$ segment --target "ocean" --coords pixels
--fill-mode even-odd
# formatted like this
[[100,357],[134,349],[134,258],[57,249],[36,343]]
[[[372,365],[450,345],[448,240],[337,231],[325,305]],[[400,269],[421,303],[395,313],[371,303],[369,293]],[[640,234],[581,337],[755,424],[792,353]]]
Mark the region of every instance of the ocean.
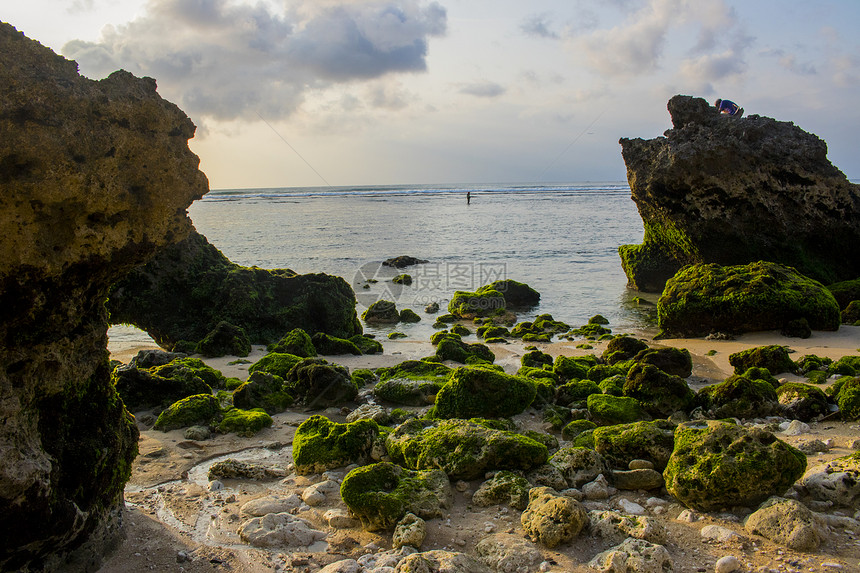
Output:
[[[300,273],[322,272],[343,277],[356,291],[359,316],[375,299],[393,300],[399,309],[410,308],[422,316],[422,322],[391,327],[366,327],[364,331],[383,336],[396,329],[411,338],[427,340],[433,332],[433,317],[424,313],[424,307],[435,300],[444,310],[455,290],[472,290],[500,278],[525,282],[541,294],[540,306],[520,315],[522,321],[543,313],[577,327],[593,316],[601,313],[617,331],[645,327],[653,322],[653,307],[637,305],[633,299],[641,294],[628,289],[617,251],[618,245],[643,242],[643,226],[626,182],[588,182],[559,184],[413,185],[212,190],[188,209],[196,229],[236,264],[266,268],[289,268]],[[403,255],[424,259],[429,262],[399,270],[380,265],[384,260]],[[138,336],[133,328],[113,327],[110,338]],[[391,277],[404,272],[413,278],[412,286],[393,285]]]

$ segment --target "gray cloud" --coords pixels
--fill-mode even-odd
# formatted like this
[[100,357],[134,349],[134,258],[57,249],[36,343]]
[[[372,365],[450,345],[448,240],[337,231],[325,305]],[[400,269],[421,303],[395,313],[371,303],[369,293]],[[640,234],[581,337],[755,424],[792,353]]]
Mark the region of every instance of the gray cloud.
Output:
[[465,84],[459,85],[459,92],[468,95],[486,98],[493,98],[503,95],[506,91],[505,87],[497,83],[486,80],[480,80]]
[[269,118],[287,117],[303,102],[307,92],[339,83],[359,82],[395,73],[425,72],[429,38],[446,33],[447,15],[442,5],[411,0],[368,0],[318,4],[310,0],[298,0],[280,14],[262,4],[239,4],[225,0],[151,0],[145,15],[121,27],[106,27],[99,42],[72,41],[65,45],[62,53],[78,62],[84,74],[101,78],[120,68],[159,80],[159,91],[193,116],[206,116],[220,119],[253,118],[258,113]]
[[552,30],[552,16],[546,12],[542,14],[537,14],[527,17],[525,21],[521,24],[520,29],[528,36],[543,38],[555,39],[559,38],[559,34]]

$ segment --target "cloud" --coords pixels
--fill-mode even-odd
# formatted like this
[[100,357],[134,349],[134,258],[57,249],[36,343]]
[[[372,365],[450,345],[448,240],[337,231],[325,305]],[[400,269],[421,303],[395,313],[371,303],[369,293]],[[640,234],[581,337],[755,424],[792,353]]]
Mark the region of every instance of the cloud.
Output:
[[223,0],[150,0],[145,15],[123,26],[105,28],[99,42],[72,41],[65,45],[62,53],[78,62],[83,73],[100,78],[119,68],[158,79],[161,93],[194,116],[202,116],[225,120],[255,117],[258,113],[272,119],[287,117],[299,107],[310,90],[380,78],[390,74],[426,71],[429,39],[446,33],[447,15],[440,3],[415,0],[370,0],[315,3],[311,0],[301,0],[280,13],[262,3],[244,4]]
[[552,23],[552,15],[547,13],[532,15],[526,18],[519,28],[528,36],[543,38],[555,39],[559,38],[559,34],[551,29]]
[[736,14],[721,0],[711,0],[707,2],[695,2],[691,0],[650,0],[644,4],[620,3],[620,7],[628,9],[629,15],[622,24],[609,28],[597,28],[585,34],[573,35],[570,39],[573,49],[591,69],[602,75],[626,77],[650,73],[659,69],[665,57],[668,36],[676,30],[686,31],[698,27],[697,41],[687,51],[714,70],[720,71],[721,55],[712,53],[717,49],[722,50],[726,37],[733,43],[736,58],[740,56],[740,47],[749,43],[749,39],[739,34]]
[[505,87],[497,83],[486,80],[480,80],[465,84],[459,85],[458,92],[468,95],[485,98],[494,98],[503,95],[506,91]]

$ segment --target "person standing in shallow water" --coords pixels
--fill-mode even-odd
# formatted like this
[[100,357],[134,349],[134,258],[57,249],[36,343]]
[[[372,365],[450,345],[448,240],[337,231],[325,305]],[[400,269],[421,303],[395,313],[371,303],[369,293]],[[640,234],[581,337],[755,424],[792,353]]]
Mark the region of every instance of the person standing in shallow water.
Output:
[[720,113],[740,117],[743,115],[744,110],[735,103],[729,100],[717,99],[714,104]]
[[471,193],[469,192],[467,192],[467,205],[470,204],[471,198]]

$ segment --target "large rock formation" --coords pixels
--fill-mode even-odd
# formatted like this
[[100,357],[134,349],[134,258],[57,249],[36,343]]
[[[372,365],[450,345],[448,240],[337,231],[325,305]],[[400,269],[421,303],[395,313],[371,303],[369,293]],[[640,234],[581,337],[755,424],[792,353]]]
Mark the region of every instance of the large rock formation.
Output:
[[101,81],[91,81],[77,74],[77,65],[24,36],[9,25],[0,23],[0,270],[0,516],[0,570],[93,570],[97,557],[117,536],[123,492],[137,448],[138,429],[111,385],[106,333],[108,325],[104,304],[109,285],[161,249],[184,238],[192,228],[184,210],[207,191],[208,184],[187,144],[196,128],[179,108],[157,96],[155,81],[120,71]]
[[801,273],[827,284],[860,276],[860,209],[860,186],[851,183],[827,158],[826,142],[792,124],[754,115],[741,118],[721,115],[703,99],[677,95],[667,103],[674,127],[662,137],[649,140],[621,138],[620,142],[631,191],[644,223],[645,233],[643,245],[624,245],[618,249],[631,287],[646,291],[660,292],[667,280],[684,265],[696,263],[743,264],[760,260],[773,261],[797,268]]
[[[133,271],[112,289],[108,305],[112,324],[126,323],[133,324],[146,331],[163,347],[172,348],[180,341],[197,343],[224,321],[243,329],[253,345],[273,343],[295,328],[300,328],[311,334],[322,332],[346,339],[363,331],[355,310],[356,301],[354,291],[342,278],[323,274],[299,275],[288,269],[267,269],[242,267],[230,261],[202,235],[194,231],[187,239],[166,249],[146,265]],[[194,350],[192,346],[181,350]]]

